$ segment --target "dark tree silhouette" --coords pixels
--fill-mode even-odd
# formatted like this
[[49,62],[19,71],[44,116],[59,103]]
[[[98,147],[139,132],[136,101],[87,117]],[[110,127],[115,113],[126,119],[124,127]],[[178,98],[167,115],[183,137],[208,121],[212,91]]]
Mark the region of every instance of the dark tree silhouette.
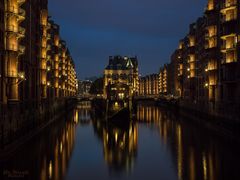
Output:
[[103,92],[103,78],[102,77],[97,79],[92,83],[90,90],[90,94],[94,94],[94,95],[98,94],[102,94]]

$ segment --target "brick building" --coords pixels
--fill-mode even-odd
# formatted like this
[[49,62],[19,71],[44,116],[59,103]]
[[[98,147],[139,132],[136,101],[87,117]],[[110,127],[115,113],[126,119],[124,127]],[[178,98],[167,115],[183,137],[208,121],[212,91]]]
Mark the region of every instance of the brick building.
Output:
[[159,74],[150,74],[152,75],[148,75],[144,77],[141,77],[139,81],[139,95],[142,96],[158,96],[159,94]]
[[40,123],[39,118],[46,115],[46,112],[50,112],[54,108],[61,107],[64,99],[69,98],[77,93],[77,80],[74,63],[65,43],[61,38],[59,32],[59,26],[49,19],[48,8],[48,0],[33,0],[29,1],[23,0],[0,0],[0,102],[1,108],[0,117],[0,125],[2,128],[0,132],[0,136],[8,141],[8,136],[12,135],[23,127],[32,126]]

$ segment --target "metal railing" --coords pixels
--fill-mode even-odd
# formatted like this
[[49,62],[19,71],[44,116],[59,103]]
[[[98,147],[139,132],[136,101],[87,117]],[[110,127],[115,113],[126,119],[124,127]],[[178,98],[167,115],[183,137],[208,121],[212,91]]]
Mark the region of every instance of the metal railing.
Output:
[[26,29],[22,27],[19,26],[18,29],[19,34],[24,35],[25,35]]
[[20,8],[19,9],[18,15],[22,17],[23,18],[25,18],[26,14],[26,11],[24,9]]
[[19,45],[19,52],[20,54],[24,54],[25,52],[26,47],[21,45]]
[[21,5],[27,1],[25,0],[17,0],[18,4]]

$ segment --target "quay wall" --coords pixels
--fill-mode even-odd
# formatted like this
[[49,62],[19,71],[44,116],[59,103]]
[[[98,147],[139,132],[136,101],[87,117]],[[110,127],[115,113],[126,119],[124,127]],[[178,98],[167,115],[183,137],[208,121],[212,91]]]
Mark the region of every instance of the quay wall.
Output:
[[196,104],[189,102],[178,100],[155,99],[151,99],[147,98],[144,100],[136,100],[137,103],[142,103],[152,105],[156,105],[170,110],[174,113],[175,113],[184,119],[188,121],[194,122],[200,125],[201,125],[225,135],[235,138],[240,136],[240,107],[238,108],[232,107],[231,105],[225,108],[219,106],[215,106],[203,104]]
[[60,98],[62,99],[49,100],[43,101],[37,105],[34,102],[30,103],[20,103],[4,105],[1,105],[0,110],[0,150],[4,149],[8,146],[15,143],[17,141],[22,137],[32,133],[34,131],[57,119],[65,113],[70,112],[75,106],[78,101],[74,98]]

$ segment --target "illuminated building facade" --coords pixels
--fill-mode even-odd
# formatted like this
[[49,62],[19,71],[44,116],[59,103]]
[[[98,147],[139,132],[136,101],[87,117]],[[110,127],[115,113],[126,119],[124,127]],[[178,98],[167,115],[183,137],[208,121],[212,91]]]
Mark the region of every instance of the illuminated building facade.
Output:
[[160,68],[159,75],[159,94],[162,95],[168,95],[166,94],[170,93],[169,88],[169,77],[170,79],[169,72],[169,67],[171,67],[167,64],[164,65],[164,66]]
[[220,12],[222,17],[223,17],[220,21],[220,29],[221,47],[222,59],[220,64],[221,68],[221,73],[220,80],[222,91],[220,95],[221,99],[225,105],[236,105],[235,109],[239,109],[240,93],[240,70],[239,72],[240,64],[240,51],[239,47],[240,35],[240,30],[239,26],[240,18],[240,2],[236,0],[226,0],[220,3]]
[[[123,98],[127,97],[131,97],[138,94],[139,86],[138,64],[138,62],[137,57],[129,58],[130,57],[113,56],[115,57],[110,56],[109,59],[109,63],[107,67],[105,68],[104,73],[104,97],[107,97],[107,90],[109,86],[114,85],[121,85],[125,86],[126,84],[128,87],[128,91],[130,92],[124,92],[124,94],[120,93],[120,96]],[[118,87],[122,90],[124,88]],[[115,88],[117,87],[112,87]]]
[[172,55],[171,58],[171,62],[170,66],[172,67],[172,75],[171,73],[173,80],[172,85],[171,94],[175,94],[173,95],[180,97],[182,96],[183,88],[183,67],[182,50],[182,42],[181,44],[180,42],[179,47]]
[[189,32],[186,38],[187,44],[186,51],[186,58],[185,65],[187,69],[187,75],[184,80],[184,97],[187,99],[191,100],[191,101],[195,99],[196,95],[197,74],[196,70],[197,68],[197,64],[196,59],[197,61],[196,54],[196,25],[195,23],[190,25]]
[[220,35],[220,29],[219,24],[220,20],[218,16],[220,15],[218,10],[217,9],[217,1],[215,0],[209,0],[205,11],[206,19],[206,24],[205,31],[206,29],[205,40],[205,54],[206,54],[204,63],[205,67],[203,71],[202,72],[202,76],[204,77],[204,81],[202,85],[205,89],[204,94],[204,98],[205,102],[211,102],[214,104],[220,101],[220,67],[221,55],[220,48],[221,44]]
[[[59,101],[64,101],[64,97],[70,97],[75,95],[77,91],[77,81],[74,63],[64,41],[61,40],[59,33],[59,26],[53,23],[49,20],[48,7],[48,0],[34,0],[30,1],[22,0],[1,0],[0,3],[0,75],[0,98],[1,110],[0,117],[3,130],[6,136],[11,131],[15,132],[23,126],[27,126],[33,121],[42,116],[54,106],[55,107],[62,105]],[[6,121],[11,118],[13,121]]]
[[[59,30],[59,26],[52,21],[48,19],[48,13],[47,0],[43,1],[24,1],[10,0],[1,2],[1,12],[5,15],[1,17],[2,24],[5,20],[4,26],[1,26],[1,47],[1,56],[2,58],[4,53],[5,64],[1,63],[2,67],[4,67],[4,72],[0,73],[4,80],[6,88],[0,88],[2,89],[7,89],[2,98],[4,103],[21,101],[28,97],[35,100],[40,100],[48,98],[47,93],[48,87],[54,87],[54,97],[60,97],[60,91],[62,96],[72,96],[76,91],[76,73],[74,69],[74,64],[69,53],[67,54],[67,50],[66,43],[60,39]],[[48,75],[50,71],[54,71],[53,78]],[[67,61],[67,55],[69,56]],[[64,81],[69,79],[69,81]]]
[[144,77],[141,77],[139,81],[139,95],[142,96],[158,96],[159,94],[159,74],[150,74],[152,75],[148,75]]
[[26,17],[26,10],[22,8],[25,1],[10,0],[8,1],[3,1],[4,12],[4,16],[2,17],[4,22],[3,28],[4,34],[4,60],[3,64],[4,68],[4,71],[2,75],[3,81],[5,81],[5,87],[6,91],[3,95],[3,100],[4,104],[7,100],[13,103],[19,100],[19,81],[23,79],[24,75],[19,68],[21,56],[25,53],[25,47],[22,43],[22,41],[25,36],[25,30],[23,26],[23,22]]
[[[4,0],[0,0],[0,88],[1,86],[0,91],[0,106],[1,106],[3,102],[4,86],[3,76],[4,72],[3,74],[4,62],[4,4]],[[0,109],[2,109],[2,107],[0,107]],[[0,111],[1,114],[1,110]]]
[[72,96],[76,94],[77,92],[77,79],[75,69],[74,71],[75,66],[70,53],[68,49],[65,41],[61,39],[60,34],[60,27],[54,21],[50,20],[48,21],[49,28],[47,36],[48,38],[48,43],[47,47],[48,51],[47,60],[48,58],[47,65],[47,74],[48,80],[46,84],[47,86],[47,91],[49,92],[49,96],[53,98],[58,98]]
[[196,22],[190,25],[189,31],[185,37],[179,42],[179,47],[174,52],[171,58],[171,65],[173,69],[172,74],[174,84],[172,88],[173,94],[182,98],[187,103],[193,103],[197,106],[207,108],[204,110],[234,118],[238,118],[236,110],[240,107],[239,102],[240,94],[240,76],[239,69],[240,65],[239,40],[240,31],[238,26],[240,19],[240,11],[239,13],[240,2],[236,0],[225,0],[221,1],[213,0],[208,0],[203,17],[199,18]]

